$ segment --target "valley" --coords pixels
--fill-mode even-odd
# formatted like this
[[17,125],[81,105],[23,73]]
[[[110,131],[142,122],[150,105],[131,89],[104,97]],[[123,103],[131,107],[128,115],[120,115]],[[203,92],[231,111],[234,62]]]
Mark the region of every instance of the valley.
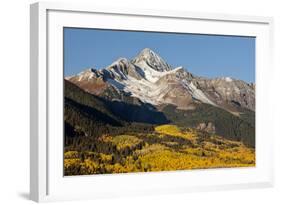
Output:
[[159,171],[167,171],[214,168],[249,167],[255,166],[255,85],[228,77],[210,79],[194,75],[181,66],[174,68],[164,61],[160,56],[150,49],[144,49],[132,60],[121,58],[104,68],[99,69],[89,68],[73,76],[67,76],[64,80],[64,176]]

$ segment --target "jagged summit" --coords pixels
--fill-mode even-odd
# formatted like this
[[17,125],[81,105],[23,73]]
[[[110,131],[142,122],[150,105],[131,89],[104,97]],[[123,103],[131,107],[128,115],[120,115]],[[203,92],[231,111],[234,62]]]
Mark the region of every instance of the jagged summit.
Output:
[[160,72],[168,71],[172,69],[172,67],[161,58],[157,53],[153,51],[149,48],[144,48],[131,62],[141,67],[148,69],[153,69]]
[[142,78],[144,78],[144,76],[140,68],[137,67],[127,59],[125,58],[119,58],[110,65],[104,69],[102,69],[102,72],[105,74],[110,74],[110,76],[119,80],[124,80],[129,78],[127,77],[132,77],[139,80]]

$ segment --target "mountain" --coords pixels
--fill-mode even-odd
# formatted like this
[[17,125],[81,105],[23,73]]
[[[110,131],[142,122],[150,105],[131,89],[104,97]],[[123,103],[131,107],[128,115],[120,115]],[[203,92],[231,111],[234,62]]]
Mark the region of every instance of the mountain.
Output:
[[[181,66],[174,68],[166,62],[155,52],[148,48],[144,48],[136,57],[131,60],[124,58],[120,58],[106,67],[101,69],[90,68],[83,71],[76,75],[65,78],[65,98],[65,102],[71,111],[69,116],[72,116],[72,112],[78,112],[89,124],[92,118],[96,122],[111,126],[124,126],[124,123],[136,123],[159,124],[173,123],[180,126],[201,128],[205,125],[209,125],[215,133],[227,138],[241,141],[250,146],[255,146],[255,85],[239,80],[228,77],[223,77],[211,79],[194,75]],[[88,110],[90,113],[80,111],[78,109]],[[68,118],[67,123],[73,125]],[[95,116],[101,116],[96,119]]]
[[124,95],[128,95],[137,98],[142,102],[151,104],[155,106],[160,106],[172,104],[183,110],[194,109],[197,102],[205,103],[222,108],[238,115],[240,112],[240,108],[244,108],[255,111],[255,90],[253,85],[245,82],[228,77],[209,79],[195,76],[182,67],[173,68],[167,63],[155,52],[145,47],[131,62],[125,58],[120,58],[105,68],[103,69],[88,69],[83,71],[77,75],[66,78],[86,91],[95,95],[102,96],[107,91],[111,90],[115,98],[120,100]]

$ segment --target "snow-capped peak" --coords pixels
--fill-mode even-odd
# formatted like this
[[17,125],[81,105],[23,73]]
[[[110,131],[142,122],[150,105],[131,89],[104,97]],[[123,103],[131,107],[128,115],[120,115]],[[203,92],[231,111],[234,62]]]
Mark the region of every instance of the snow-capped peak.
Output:
[[142,50],[141,51],[138,55],[138,56],[142,55],[147,57],[154,56],[160,56],[154,52],[154,51],[149,48],[145,48]]
[[160,72],[168,71],[172,69],[172,67],[165,62],[159,55],[150,49],[148,48],[146,48],[142,50],[132,61],[135,65],[146,68],[147,67],[148,67]]

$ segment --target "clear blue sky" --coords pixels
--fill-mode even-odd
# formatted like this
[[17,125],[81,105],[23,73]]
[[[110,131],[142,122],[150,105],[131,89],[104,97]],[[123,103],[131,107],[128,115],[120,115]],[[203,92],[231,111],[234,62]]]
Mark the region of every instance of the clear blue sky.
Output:
[[64,72],[65,76],[73,75],[82,71],[83,69],[92,67],[99,69],[107,66],[120,57],[131,59],[137,55],[141,50],[147,47],[158,53],[168,63],[174,67],[183,66],[190,72],[198,76],[211,77],[216,77],[227,76],[243,80],[247,82],[255,82],[255,38],[251,37],[224,36],[208,35],[186,34],[146,32],[119,31],[91,29],[64,28]]

